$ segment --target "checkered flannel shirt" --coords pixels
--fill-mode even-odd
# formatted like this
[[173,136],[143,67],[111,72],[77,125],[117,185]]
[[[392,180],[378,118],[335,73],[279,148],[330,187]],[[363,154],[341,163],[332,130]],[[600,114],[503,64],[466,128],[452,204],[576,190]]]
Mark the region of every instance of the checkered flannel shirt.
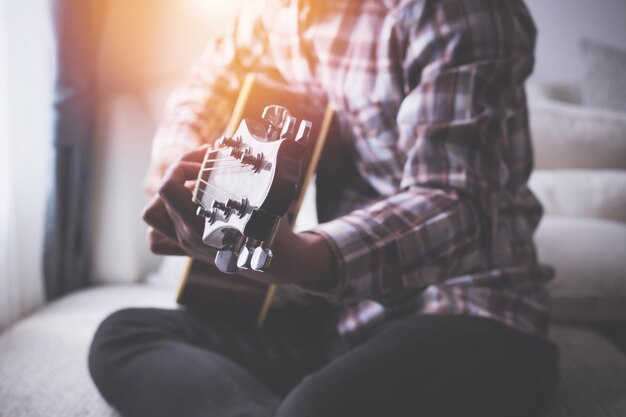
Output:
[[323,92],[333,104],[343,133],[330,139],[343,142],[350,156],[326,182],[322,171],[318,182],[320,225],[311,231],[325,237],[337,261],[336,278],[307,286],[307,291],[319,292],[344,307],[338,328],[344,334],[361,334],[382,318],[412,310],[424,314],[474,315],[498,320],[523,332],[546,336],[548,321],[543,288],[552,271],[537,262],[532,236],[541,216],[541,206],[526,185],[533,165],[524,83],[533,68],[536,28],[522,0],[329,0],[325,2],[281,0],[255,4],[242,10],[232,33],[213,42],[193,67],[186,83],[170,98],[167,114],[154,142],[155,154],[168,146],[191,147],[219,136],[225,126],[244,75],[252,70],[273,73],[312,92]]

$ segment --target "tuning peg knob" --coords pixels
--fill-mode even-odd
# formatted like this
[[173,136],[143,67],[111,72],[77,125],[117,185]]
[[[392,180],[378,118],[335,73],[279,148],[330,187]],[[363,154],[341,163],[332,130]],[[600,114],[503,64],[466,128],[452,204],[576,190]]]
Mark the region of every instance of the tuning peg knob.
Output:
[[239,271],[238,264],[238,260],[239,254],[231,250],[218,250],[215,259],[215,264],[218,269],[222,272],[227,273],[234,273]]
[[259,246],[253,251],[250,263],[251,268],[256,271],[265,271],[269,266],[273,257],[271,249],[261,246]]
[[300,123],[298,130],[295,137],[295,140],[305,145],[307,144],[312,127],[312,123],[310,121],[306,120],[302,120]]
[[290,115],[286,117],[286,118],[281,131],[280,136],[281,139],[293,139],[294,137],[296,121],[296,118]]
[[284,107],[276,105],[272,105],[265,107],[265,108],[262,114],[262,119],[268,123],[267,129],[268,139],[272,141],[277,140],[282,130],[285,123],[291,116],[288,110]]
[[254,249],[244,245],[240,250],[237,262],[237,267],[241,269],[249,269],[251,265],[251,261]]

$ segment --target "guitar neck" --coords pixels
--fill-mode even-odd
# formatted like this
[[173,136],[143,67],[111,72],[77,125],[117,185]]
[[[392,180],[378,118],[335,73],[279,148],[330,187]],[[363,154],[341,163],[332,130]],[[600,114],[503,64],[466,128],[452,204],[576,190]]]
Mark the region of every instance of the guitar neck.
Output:
[[[295,198],[288,215],[291,227],[293,227],[302,206],[307,188],[311,185],[324,146],[329,133],[333,116],[333,109],[324,98],[308,96],[281,83],[251,74],[245,78],[225,132],[225,136],[233,136],[242,120],[257,117],[267,105],[278,105],[288,108],[292,115],[301,120],[308,120],[313,123],[306,152],[303,159],[298,189]],[[273,285],[268,287],[239,275],[224,275],[209,265],[189,258],[187,267],[180,284],[177,299],[178,303],[193,309],[228,312],[235,314],[256,315],[243,320],[261,326],[267,317],[276,289]],[[202,184],[198,183],[195,194],[202,192]]]

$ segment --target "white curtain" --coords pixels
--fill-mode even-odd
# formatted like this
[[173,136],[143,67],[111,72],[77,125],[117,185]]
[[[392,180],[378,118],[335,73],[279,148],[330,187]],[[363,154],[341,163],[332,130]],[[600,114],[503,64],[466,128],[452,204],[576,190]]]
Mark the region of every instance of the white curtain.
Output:
[[1,0],[0,5],[0,331],[41,305],[44,301],[42,275],[42,251],[45,207],[51,156],[52,94],[54,63],[52,36],[49,14],[49,3],[45,1]]

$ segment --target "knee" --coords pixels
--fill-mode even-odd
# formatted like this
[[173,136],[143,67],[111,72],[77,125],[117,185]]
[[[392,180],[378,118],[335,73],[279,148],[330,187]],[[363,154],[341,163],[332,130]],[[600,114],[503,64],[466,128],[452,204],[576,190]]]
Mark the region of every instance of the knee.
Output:
[[360,402],[358,398],[353,398],[348,386],[343,389],[330,378],[326,378],[325,375],[313,374],[308,376],[297,386],[293,389],[285,399],[278,410],[277,417],[330,417],[361,416],[369,416],[366,410],[358,409]]
[[101,323],[95,333],[88,354],[88,367],[93,380],[104,395],[108,387],[115,385],[115,373],[119,365],[141,339],[138,335],[149,325],[149,309],[129,308],[114,312]]
[[119,347],[118,340],[124,338],[149,324],[147,313],[150,309],[132,308],[126,308],[115,312],[106,317],[99,325],[94,335],[90,353],[97,353],[103,349],[109,349]]

